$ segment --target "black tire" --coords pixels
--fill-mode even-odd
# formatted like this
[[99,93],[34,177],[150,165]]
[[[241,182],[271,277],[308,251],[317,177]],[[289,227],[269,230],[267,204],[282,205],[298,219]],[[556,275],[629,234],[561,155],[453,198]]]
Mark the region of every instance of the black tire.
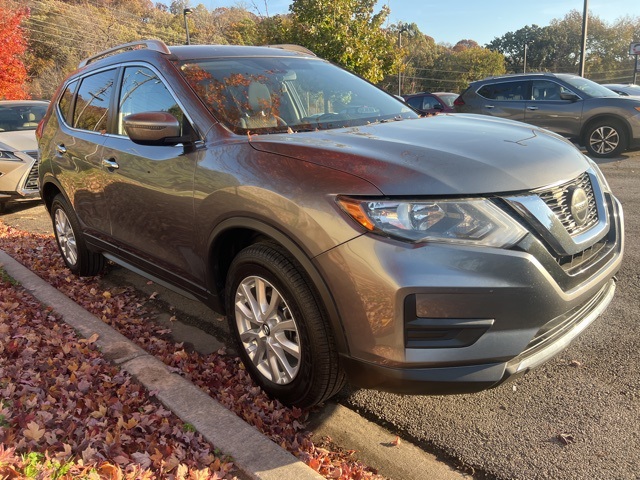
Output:
[[584,143],[587,151],[590,156],[598,158],[607,158],[617,156],[626,150],[628,142],[626,130],[622,124],[616,120],[600,120],[589,126],[585,134]]
[[51,208],[51,216],[56,240],[63,259],[68,268],[75,274],[81,276],[92,276],[97,274],[105,267],[105,259],[102,254],[93,252],[87,248],[86,243],[82,235],[77,218],[73,210],[66,200],[63,195],[59,194],[53,200]]
[[[228,321],[244,364],[254,380],[266,393],[287,405],[309,407],[322,402],[336,394],[345,384],[345,375],[341,368],[332,333],[321,305],[301,270],[280,246],[268,243],[259,243],[243,249],[235,258],[231,264],[226,283],[226,304]],[[262,299],[264,308],[257,307]]]

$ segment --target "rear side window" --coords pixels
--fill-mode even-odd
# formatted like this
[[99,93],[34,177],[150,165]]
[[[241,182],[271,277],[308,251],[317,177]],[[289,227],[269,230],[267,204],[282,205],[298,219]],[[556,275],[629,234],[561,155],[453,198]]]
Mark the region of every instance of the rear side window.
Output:
[[78,83],[76,80],[67,86],[64,91],[60,98],[58,105],[59,111],[65,123],[72,125],[71,116],[71,110],[73,95]]
[[491,100],[526,100],[526,91],[527,81],[516,81],[514,82],[505,82],[489,84],[485,85],[478,90],[478,95]]
[[421,97],[412,97],[407,100],[407,103],[412,107],[416,109],[422,109],[422,106],[423,102]]
[[421,110],[427,110],[436,108],[436,106],[441,104],[433,97],[425,95],[420,97],[413,97],[408,100],[407,103],[414,108]]
[[107,70],[84,78],[78,90],[77,99],[74,111],[74,120],[73,125],[75,128],[103,133],[106,133],[107,129],[108,110],[116,74],[116,70]]

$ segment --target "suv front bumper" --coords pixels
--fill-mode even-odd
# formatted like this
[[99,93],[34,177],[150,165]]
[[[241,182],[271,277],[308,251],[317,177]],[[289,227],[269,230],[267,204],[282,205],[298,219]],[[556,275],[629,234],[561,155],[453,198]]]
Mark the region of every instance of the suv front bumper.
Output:
[[615,287],[614,276],[620,266],[624,245],[622,210],[618,201],[610,196],[611,230],[608,234],[608,252],[572,278],[558,265],[539,240],[529,236],[527,251],[461,247],[442,244],[411,245],[371,235],[363,235],[316,258],[323,276],[334,281],[329,286],[340,314],[348,351],[342,352],[343,365],[352,385],[398,393],[431,394],[465,393],[478,391],[498,385],[512,376],[521,374],[545,362],[560,352],[604,311],[613,298]]

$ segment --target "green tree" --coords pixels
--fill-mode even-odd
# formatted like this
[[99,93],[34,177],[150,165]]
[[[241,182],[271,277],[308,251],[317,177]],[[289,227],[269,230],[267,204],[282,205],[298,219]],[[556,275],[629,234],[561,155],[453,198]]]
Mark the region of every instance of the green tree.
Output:
[[432,82],[432,90],[443,90],[455,92],[460,92],[466,88],[470,82],[489,76],[500,75],[506,73],[504,56],[501,53],[480,47],[464,48],[456,50],[452,49],[441,55],[435,62],[434,69],[439,72],[439,77]]
[[200,3],[190,16],[193,22],[193,29],[191,33],[191,43],[204,44],[254,45],[259,41],[258,26],[259,20],[257,16],[243,8],[235,7],[228,8],[224,7],[209,11]]
[[[582,38],[582,13],[573,9],[562,18],[552,20],[548,26],[540,27],[536,25],[524,27],[514,32],[509,32],[489,43],[486,47],[504,54],[507,62],[507,70],[511,72],[523,72],[524,47],[527,43],[527,71],[543,71],[577,73],[579,67]],[[585,76],[598,81],[622,82],[630,81],[633,70],[632,62],[628,55],[628,47],[630,43],[640,37],[640,17],[626,16],[609,25],[597,16],[589,15]]]
[[496,38],[486,46],[488,49],[502,53],[505,58],[507,71],[514,73],[522,73],[525,69],[524,61],[526,47],[527,70],[537,70],[544,64],[549,54],[550,38],[545,32],[546,27],[542,28],[535,24],[530,26],[526,26],[514,32],[508,32],[501,37]]
[[389,31],[395,39],[402,37],[402,48],[399,52],[400,62],[396,71],[389,74],[380,85],[383,89],[394,94],[398,93],[398,68],[402,74],[402,94],[428,90],[433,65],[440,49],[436,44],[433,38],[422,33],[416,24],[394,24],[389,27]]
[[395,38],[382,27],[389,13],[388,7],[384,5],[378,13],[373,13],[377,0],[294,0],[290,7],[292,15],[292,31],[290,37],[292,41],[308,48],[318,55],[336,63],[351,71],[356,73],[373,82],[380,82],[387,73],[393,71],[398,61],[398,54]]

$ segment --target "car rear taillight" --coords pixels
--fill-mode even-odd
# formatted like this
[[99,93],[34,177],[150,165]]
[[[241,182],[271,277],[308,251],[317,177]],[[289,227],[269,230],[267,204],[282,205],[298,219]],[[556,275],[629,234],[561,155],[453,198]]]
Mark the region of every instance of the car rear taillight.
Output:
[[41,119],[37,126],[35,133],[36,139],[39,140],[42,136],[44,125],[44,119],[45,118]]
[[462,106],[466,104],[460,95],[459,98],[458,96],[454,102],[453,101],[454,106]]

